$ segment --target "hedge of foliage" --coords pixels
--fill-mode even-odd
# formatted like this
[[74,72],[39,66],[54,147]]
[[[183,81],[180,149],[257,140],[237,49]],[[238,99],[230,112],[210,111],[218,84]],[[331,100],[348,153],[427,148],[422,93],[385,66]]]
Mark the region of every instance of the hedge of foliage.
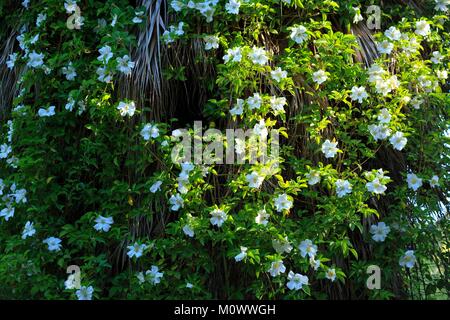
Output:
[[[0,80],[4,88],[1,108],[0,177],[0,298],[51,299],[196,299],[213,298],[242,299],[437,298],[448,297],[449,261],[449,87],[447,71],[449,60],[449,4],[447,0],[417,1],[407,7],[402,1],[260,0],[171,0],[117,1],[77,0],[2,1],[0,5],[1,31]],[[263,138],[272,129],[280,135],[279,159],[267,163],[221,164],[175,163],[171,155],[182,127],[194,135],[193,120],[202,120],[204,129],[251,128]],[[373,4],[381,7],[381,30],[368,30],[366,8]],[[381,289],[369,290],[366,285],[368,266],[380,266]],[[81,289],[66,271],[69,265],[80,266]],[[235,144],[237,154],[250,149],[249,141],[225,141],[223,145]]]

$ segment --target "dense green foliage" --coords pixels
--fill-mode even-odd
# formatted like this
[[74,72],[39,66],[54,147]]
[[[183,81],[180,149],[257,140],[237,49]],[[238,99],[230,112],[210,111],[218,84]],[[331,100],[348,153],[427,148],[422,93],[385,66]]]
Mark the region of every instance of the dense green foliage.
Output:
[[[7,69],[5,60],[1,67],[16,76],[17,93],[10,105],[1,106],[0,179],[0,299],[73,299],[80,295],[65,286],[68,265],[80,266],[82,287],[92,286],[94,299],[179,299],[225,298],[230,299],[448,298],[450,269],[449,236],[449,83],[445,74],[450,58],[448,13],[437,10],[434,1],[422,1],[417,9],[390,2],[381,7],[381,30],[373,30],[375,42],[392,46],[389,53],[370,56],[360,43],[372,37],[362,35],[354,15],[377,1],[300,1],[241,1],[238,14],[233,14],[228,1],[188,2],[142,1],[77,1],[83,18],[81,28],[68,28],[66,19],[74,13],[60,0],[30,1],[28,9],[12,0],[0,2],[0,19],[11,27],[0,31],[2,41],[12,34],[20,40],[2,56],[18,53],[13,67]],[[278,131],[280,139],[279,163],[195,165],[187,169],[172,161],[171,153],[177,141],[171,131],[186,126],[193,135],[191,119],[203,120],[204,129],[253,128],[258,124]],[[121,59],[127,55],[137,62],[139,34],[153,35],[154,19],[165,19],[166,8],[171,15],[167,31],[161,38],[161,52],[151,52],[162,60],[162,88],[172,108],[166,111],[143,91],[129,95],[125,85],[134,86],[142,66],[130,64],[120,71]],[[368,290],[366,267],[377,264],[381,271],[381,290]],[[289,290],[290,271],[309,277],[300,290]],[[198,99],[197,114],[191,115],[179,93]],[[114,218],[107,232],[95,228],[99,216]],[[377,241],[372,227],[382,221],[390,230]],[[135,243],[147,245],[141,257],[129,257]],[[60,238],[60,250],[53,250],[43,241],[51,237]],[[36,233],[23,237],[24,225],[32,221]],[[274,277],[271,273],[281,260],[287,270]],[[213,225],[211,212],[223,214],[225,220]],[[149,272],[145,280],[139,274],[156,266],[163,275]],[[249,183],[251,172],[262,179],[256,187]],[[403,260],[406,251],[413,250],[412,266]],[[174,195],[181,196],[184,205],[174,209]],[[314,243],[309,254],[302,249],[308,238]],[[261,96],[261,106],[252,107],[255,92]],[[338,142],[335,152],[323,148],[326,143]],[[401,36],[384,33],[394,25]],[[261,223],[261,209],[268,215],[268,224]],[[157,125],[150,138],[147,124]],[[361,86],[368,95],[354,96]],[[98,51],[108,46],[112,56]],[[160,181],[160,190],[150,190]],[[203,89],[189,91],[195,85]]]

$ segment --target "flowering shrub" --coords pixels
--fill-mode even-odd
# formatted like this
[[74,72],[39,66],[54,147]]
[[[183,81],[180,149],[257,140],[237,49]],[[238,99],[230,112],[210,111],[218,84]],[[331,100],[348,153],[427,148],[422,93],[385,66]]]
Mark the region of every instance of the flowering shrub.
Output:
[[[15,82],[7,105],[1,105],[0,179],[0,297],[47,299],[192,299],[215,298],[240,299],[436,298],[448,296],[449,260],[448,243],[449,175],[449,39],[448,2],[439,0],[422,3],[419,10],[394,1],[384,4],[380,30],[367,30],[364,16],[366,3],[359,1],[273,0],[137,1],[24,0],[21,4],[9,0],[0,4],[0,18],[12,27],[2,30],[1,74]],[[279,135],[279,154],[270,161],[225,164],[219,161],[193,161],[173,162],[173,153],[185,131],[198,140],[191,119],[207,121],[214,129],[252,129],[259,139],[266,139],[270,129]],[[372,291],[366,286],[368,266],[380,266],[382,288]],[[218,140],[239,155],[252,149],[251,140]],[[65,273],[69,265],[80,266],[79,285],[75,276]],[[265,141],[273,146],[274,136]]]

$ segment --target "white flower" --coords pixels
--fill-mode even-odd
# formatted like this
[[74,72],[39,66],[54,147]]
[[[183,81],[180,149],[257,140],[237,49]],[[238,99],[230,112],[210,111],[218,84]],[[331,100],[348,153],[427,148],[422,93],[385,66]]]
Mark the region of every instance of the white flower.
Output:
[[265,123],[264,119],[261,119],[259,122],[254,125],[253,132],[254,134],[259,136],[262,138],[266,137],[268,135],[268,131],[265,125]]
[[416,259],[415,255],[413,250],[407,250],[404,254],[399,260],[399,265],[403,267],[406,267],[410,269],[415,265]]
[[189,288],[190,289],[194,287],[194,285],[193,284],[188,282],[187,284],[186,282],[186,288]]
[[334,268],[330,268],[326,271],[326,275],[325,273],[327,279],[332,280],[330,281],[334,282],[336,278],[336,272]]
[[8,157],[8,156],[12,151],[12,150],[11,146],[6,144],[2,144],[1,146],[0,144],[0,159],[3,159]]
[[66,0],[66,1],[64,5],[65,8],[67,13],[69,14],[75,12],[76,10],[77,5],[76,2],[78,1],[74,0]]
[[329,78],[324,70],[320,70],[313,73],[313,81],[317,83],[319,85],[326,81]]
[[387,126],[383,124],[378,124],[380,125],[369,125],[368,128],[370,133],[376,141],[381,140],[383,140],[389,137],[391,133],[391,131]]
[[67,102],[65,106],[65,109],[69,111],[73,111],[73,109],[75,105],[76,101],[71,97],[69,97]]
[[234,48],[228,49],[226,55],[223,56],[224,62],[227,63],[230,61],[233,62],[240,62],[242,58],[242,52],[240,47],[238,47]]
[[150,279],[150,281],[152,284],[156,284],[160,283],[160,282],[163,277],[163,272],[159,272],[159,268],[156,266],[152,265],[150,270],[147,270],[146,273],[146,277],[147,275]]
[[390,230],[389,226],[387,226],[384,222],[380,222],[377,224],[371,225],[370,230],[371,235],[372,233],[372,239],[377,242],[384,242]]
[[393,41],[397,41],[401,39],[402,34],[401,33],[396,27],[393,26],[391,27],[384,32],[386,33],[384,33],[386,37]]
[[362,17],[361,11],[359,7],[353,7],[354,12],[355,10],[355,15],[353,21],[354,24],[358,24],[360,22],[364,20],[363,15]]
[[133,68],[134,68],[135,64],[135,62],[131,61],[130,57],[127,55],[122,56],[124,57],[119,57],[116,59],[117,65],[118,63],[117,67],[118,71],[119,71],[127,75],[130,75]]
[[439,177],[436,175],[434,175],[430,180],[430,186],[434,188],[434,187],[438,187],[439,185]]
[[290,271],[288,274],[288,278],[287,287],[291,290],[297,290],[295,291],[302,289],[303,284],[304,285],[308,285],[308,277],[297,273],[295,275],[294,272]]
[[391,53],[394,48],[394,44],[386,40],[377,44],[377,48],[379,52],[379,53],[384,54],[391,54]]
[[170,209],[173,211],[177,211],[184,206],[184,201],[180,194],[177,193],[176,195],[172,195],[169,200],[171,207]]
[[285,210],[289,210],[293,206],[293,202],[290,200],[288,198],[287,194],[281,194],[276,197],[274,201],[275,209],[276,207],[277,212],[281,212]]
[[51,251],[60,251],[60,250],[62,246],[60,243],[61,243],[61,239],[53,237],[46,238],[48,239],[43,240],[43,244],[44,243],[48,245],[48,250]]
[[161,190],[160,188],[162,184],[162,181],[157,181],[150,187],[149,191],[152,193],[156,193],[156,192]]
[[314,270],[318,270],[318,267],[319,269],[321,263],[320,260],[315,260],[315,257],[311,257],[309,260],[310,265]]
[[393,134],[389,140],[391,144],[392,144],[394,149],[401,151],[405,146],[407,143],[407,139],[402,132],[395,132],[397,133]]
[[443,59],[443,57],[439,51],[435,51],[433,52],[432,53],[432,57],[429,59],[433,62],[432,63],[436,64],[440,64]]
[[41,67],[44,63],[43,58],[44,58],[44,54],[41,53],[39,54],[34,51],[28,54],[28,59],[27,65],[28,67],[37,68]]
[[180,21],[182,22],[179,22],[176,28],[173,26],[171,26],[172,32],[174,32],[174,34],[178,36],[182,36],[184,33],[183,26],[184,28],[184,22]]
[[210,220],[211,224],[216,226],[221,227],[224,222],[225,222],[227,218],[227,214],[222,210],[218,209],[214,209],[214,210],[210,212],[211,217]]
[[36,231],[33,225],[33,222],[27,221],[23,230],[22,235],[22,239],[27,239],[25,238],[33,236],[36,232]]
[[10,207],[8,206],[0,211],[0,217],[4,217],[5,221],[7,221],[14,216],[15,210],[15,208],[14,207]]
[[114,222],[112,217],[104,217],[100,215],[95,219],[96,224],[94,225],[94,229],[98,231],[108,232],[109,231],[111,226],[113,223]]
[[182,1],[174,0],[172,1],[171,1],[170,5],[176,12],[180,12],[185,6],[185,5]]
[[112,81],[112,75],[107,69],[105,66],[101,66],[103,67],[98,67],[97,71],[96,69],[97,76],[98,74],[98,79],[99,81],[107,83]]
[[267,210],[263,209],[259,211],[258,211],[257,215],[255,218],[255,223],[260,224],[265,226],[268,224],[268,220],[270,217],[270,215],[265,211]]
[[320,182],[321,179],[320,172],[315,170],[310,170],[310,171],[307,175],[306,173],[306,177],[308,180],[308,184],[310,185],[314,185]]
[[438,79],[442,80],[446,80],[448,78],[448,74],[447,70],[437,70],[436,73]]
[[382,94],[383,96],[387,96],[392,90],[391,86],[390,86],[388,81],[383,79],[380,79],[375,82],[375,87],[376,91],[378,94]]
[[8,56],[9,58],[6,62],[7,67],[10,69],[12,69],[14,66],[17,59],[18,54],[17,53],[13,53]]
[[186,224],[182,229],[185,235],[186,235],[192,238],[193,236],[194,238],[195,233],[192,227],[188,224]]
[[76,71],[72,64],[72,62],[68,62],[70,63],[65,67],[62,68],[62,72],[66,77],[66,79],[70,81],[74,80],[77,75]]
[[141,21],[143,21],[141,17],[135,16],[132,20],[133,23],[138,24],[143,22]]
[[246,175],[246,180],[249,184],[249,187],[252,188],[259,188],[264,180],[264,177],[259,175],[258,172],[254,171],[250,174]]
[[253,47],[251,51],[249,52],[248,57],[254,64],[263,65],[264,65],[268,62],[268,58],[266,54],[266,52],[263,48]]
[[426,36],[430,33],[430,26],[427,21],[423,20],[421,20],[416,22],[416,28],[415,32],[417,35]]
[[27,9],[28,9],[29,5],[29,0],[23,0],[22,2],[22,6]]
[[244,110],[244,102],[246,102],[242,99],[237,99],[237,102],[235,106],[231,109],[230,110],[230,114],[233,116],[242,115],[242,114]]
[[79,29],[77,30],[81,29],[81,26],[84,25],[84,17],[80,16],[77,16],[74,21],[74,29]]
[[417,175],[412,173],[413,174],[407,174],[407,179],[408,187],[416,191],[421,187],[423,183],[421,177],[420,179]]
[[110,25],[113,27],[115,26],[117,22],[118,16],[117,14],[114,14],[113,18]]
[[374,83],[375,83],[380,80],[382,80],[382,77],[386,72],[382,67],[376,64],[373,64],[368,70],[369,78],[369,82]]
[[132,100],[131,102],[120,102],[117,108],[120,112],[120,115],[123,117],[127,116],[127,115],[131,117],[132,116],[134,115],[136,108],[135,104]]
[[450,1],[448,0],[434,0],[436,4],[435,8],[433,8],[437,11],[447,12],[448,10],[447,6],[450,5]]
[[17,184],[13,183],[10,188],[11,192],[10,196],[14,197],[16,203],[21,203],[19,202],[25,203],[27,202],[26,195],[26,190],[24,189],[17,189],[16,191],[16,185]]
[[277,115],[285,112],[284,107],[287,103],[286,98],[284,97],[280,97],[272,96],[270,100],[270,104],[273,112],[276,116]]
[[45,21],[47,17],[47,15],[43,13],[39,13],[41,14],[38,14],[36,21],[36,26],[39,27],[40,27],[43,22],[45,22]]
[[326,158],[334,158],[339,149],[337,147],[338,143],[336,142],[331,142],[328,138],[322,145],[321,149]]
[[353,86],[351,90],[351,97],[352,101],[357,101],[360,103],[362,103],[367,97],[368,99],[368,95],[366,91],[365,87],[361,86],[362,87]]
[[307,240],[302,241],[299,246],[298,248],[300,251],[302,257],[306,257],[307,254],[309,258],[314,258],[317,253],[317,245],[313,244],[313,242],[309,239],[305,239]]
[[386,108],[384,108],[380,110],[380,112],[377,117],[378,121],[383,124],[388,124],[390,122],[391,118],[391,116],[388,109]]
[[284,265],[282,260],[278,260],[271,263],[271,266],[269,270],[267,271],[272,275],[270,276],[275,277],[286,271],[286,267]]
[[41,117],[49,117],[55,115],[55,106],[51,106],[47,108],[40,108],[38,111],[38,115]]
[[368,191],[377,194],[382,194],[386,191],[387,187],[381,183],[380,179],[379,178],[375,178],[373,181],[369,182],[366,183],[366,187]]
[[96,58],[100,61],[102,61],[104,63],[108,63],[108,62],[113,56],[113,54],[110,46],[106,45],[104,46],[97,51],[101,54]]
[[237,255],[234,258],[236,262],[240,262],[241,261],[247,257],[247,252],[248,248],[246,247],[241,246],[240,248],[241,252]]
[[147,125],[146,123],[140,133],[144,140],[148,141],[151,138],[155,139],[155,138],[159,137],[159,130],[157,126],[153,124],[148,123]]
[[346,180],[338,179],[335,183],[337,196],[340,198],[344,197],[346,195],[351,193],[352,191],[352,186],[348,180]]
[[308,39],[307,29],[303,26],[301,24],[300,26],[296,26],[291,28],[291,31],[290,38],[296,42],[297,44],[301,44]]
[[225,10],[230,14],[235,14],[235,15],[239,14],[239,9],[241,4],[240,1],[234,0],[229,0],[229,1],[225,6]]
[[137,278],[140,284],[143,284],[145,281],[145,277],[143,272],[138,272],[136,275]]
[[128,250],[127,254],[129,257],[130,258],[134,257],[138,258],[142,256],[144,251],[145,250],[147,249],[147,245],[143,244],[140,244],[136,242],[135,241],[134,245],[127,246]]
[[283,253],[289,253],[291,252],[293,248],[289,241],[287,235],[285,238],[281,240],[277,239],[272,240],[272,245],[276,252],[280,254]]
[[219,37],[217,36],[212,35],[208,35],[204,37],[205,45],[205,50],[208,50],[215,49],[219,48]]
[[64,283],[66,291],[67,290],[71,290],[76,288],[77,284],[76,278],[74,274],[70,274],[67,279]]
[[276,81],[276,82],[280,82],[287,77],[287,71],[282,70],[280,67],[279,67],[274,70],[270,72],[271,74],[272,79]]
[[262,103],[262,99],[259,93],[254,93],[252,97],[250,97],[246,100],[247,104],[248,105],[250,110],[258,109],[260,108]]
[[92,296],[94,291],[94,288],[91,286],[87,287],[82,285],[80,289],[76,291],[76,293],[78,300],[92,300]]

